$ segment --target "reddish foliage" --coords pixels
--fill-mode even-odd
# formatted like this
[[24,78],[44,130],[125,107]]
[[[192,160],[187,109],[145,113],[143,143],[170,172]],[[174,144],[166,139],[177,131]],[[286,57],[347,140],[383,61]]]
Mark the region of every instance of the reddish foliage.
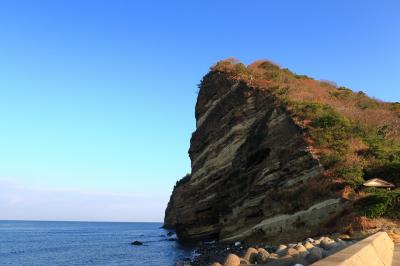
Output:
[[[300,76],[293,73],[286,69],[282,69],[278,64],[265,60],[258,60],[247,66],[247,71],[238,73],[234,77],[246,82],[251,86],[257,87],[269,90],[275,93],[280,93],[284,88],[287,97],[293,100],[312,102],[316,102],[329,105],[344,116],[354,122],[360,123],[368,128],[385,128],[385,137],[400,142],[400,107],[371,98],[362,93],[357,93],[345,88],[338,88],[335,83],[324,81],[318,81],[304,76]],[[237,59],[232,58],[218,62],[212,69],[215,71],[225,71],[231,73],[235,73],[239,62]]]

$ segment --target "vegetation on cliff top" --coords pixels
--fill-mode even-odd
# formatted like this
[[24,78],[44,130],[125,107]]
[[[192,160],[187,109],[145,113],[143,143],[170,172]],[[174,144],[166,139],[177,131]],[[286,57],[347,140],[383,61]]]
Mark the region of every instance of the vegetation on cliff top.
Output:
[[339,87],[332,82],[315,80],[307,76],[296,74],[269,61],[257,61],[247,66],[233,59],[219,61],[210,71],[229,73],[232,78],[246,83],[254,88],[268,90],[276,99],[291,114],[296,124],[305,129],[307,140],[312,148],[313,153],[317,155],[326,170],[326,175],[352,190],[353,199],[362,198],[359,205],[364,215],[372,218],[386,216],[400,219],[400,189],[383,193],[379,190],[368,190],[361,193],[358,189],[364,180],[377,177],[400,185],[400,103],[389,103],[370,98],[364,92],[356,92],[344,87]]

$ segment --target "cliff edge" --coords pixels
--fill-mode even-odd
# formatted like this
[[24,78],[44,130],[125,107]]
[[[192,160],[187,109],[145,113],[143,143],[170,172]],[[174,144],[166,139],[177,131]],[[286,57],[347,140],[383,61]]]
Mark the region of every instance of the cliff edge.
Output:
[[363,188],[362,183],[368,178],[379,177],[399,185],[400,161],[400,105],[395,103],[385,103],[370,98],[361,92],[357,93],[329,82],[315,80],[306,76],[301,76],[267,61],[258,61],[248,66],[233,60],[225,60],[217,63],[202,80],[195,110],[196,130],[192,135],[189,154],[193,171],[176,184],[166,210],[164,227],[176,229],[178,236],[181,240],[193,240],[213,238],[228,242],[240,240],[272,240],[277,241],[299,239],[326,231],[352,231],[362,229],[378,218],[397,220],[400,216],[400,192],[398,188],[391,191]]

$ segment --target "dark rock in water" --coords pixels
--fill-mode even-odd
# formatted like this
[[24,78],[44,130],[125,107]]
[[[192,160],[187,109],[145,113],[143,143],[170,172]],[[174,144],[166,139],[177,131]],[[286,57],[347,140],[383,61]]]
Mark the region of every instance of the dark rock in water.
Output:
[[131,243],[131,245],[135,245],[138,246],[143,245],[143,243],[139,241],[135,241]]
[[168,238],[168,241],[177,241],[177,238]]
[[171,236],[175,234],[174,232],[169,232],[168,231],[167,236]]

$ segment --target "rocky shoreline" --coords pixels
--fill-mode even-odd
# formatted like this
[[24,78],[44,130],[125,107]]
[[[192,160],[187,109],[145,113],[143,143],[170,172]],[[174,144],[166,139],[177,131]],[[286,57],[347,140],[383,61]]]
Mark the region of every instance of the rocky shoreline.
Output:
[[357,242],[357,240],[351,238],[347,235],[342,235],[338,236],[324,236],[316,238],[308,238],[302,242],[282,244],[277,246],[272,246],[266,243],[250,243],[238,242],[230,244],[226,244],[218,243],[213,241],[200,243],[196,251],[196,255],[193,261],[183,265],[202,266],[219,266],[257,265],[279,266],[308,265],[335,253]]
[[[176,262],[176,266],[221,266],[244,265],[286,266],[306,266],[318,261],[354,244],[363,239],[380,231],[379,229],[372,229],[350,235],[337,233],[333,233],[326,236],[313,236],[313,238],[308,238],[300,242],[295,242],[276,245],[266,242],[246,242],[244,241],[232,243],[221,243],[217,241],[207,241],[197,242],[196,244],[192,243],[195,247],[193,251],[192,256]],[[386,224],[385,231],[395,243],[400,244],[400,233],[398,224]],[[174,232],[170,232],[167,236],[174,236]]]

